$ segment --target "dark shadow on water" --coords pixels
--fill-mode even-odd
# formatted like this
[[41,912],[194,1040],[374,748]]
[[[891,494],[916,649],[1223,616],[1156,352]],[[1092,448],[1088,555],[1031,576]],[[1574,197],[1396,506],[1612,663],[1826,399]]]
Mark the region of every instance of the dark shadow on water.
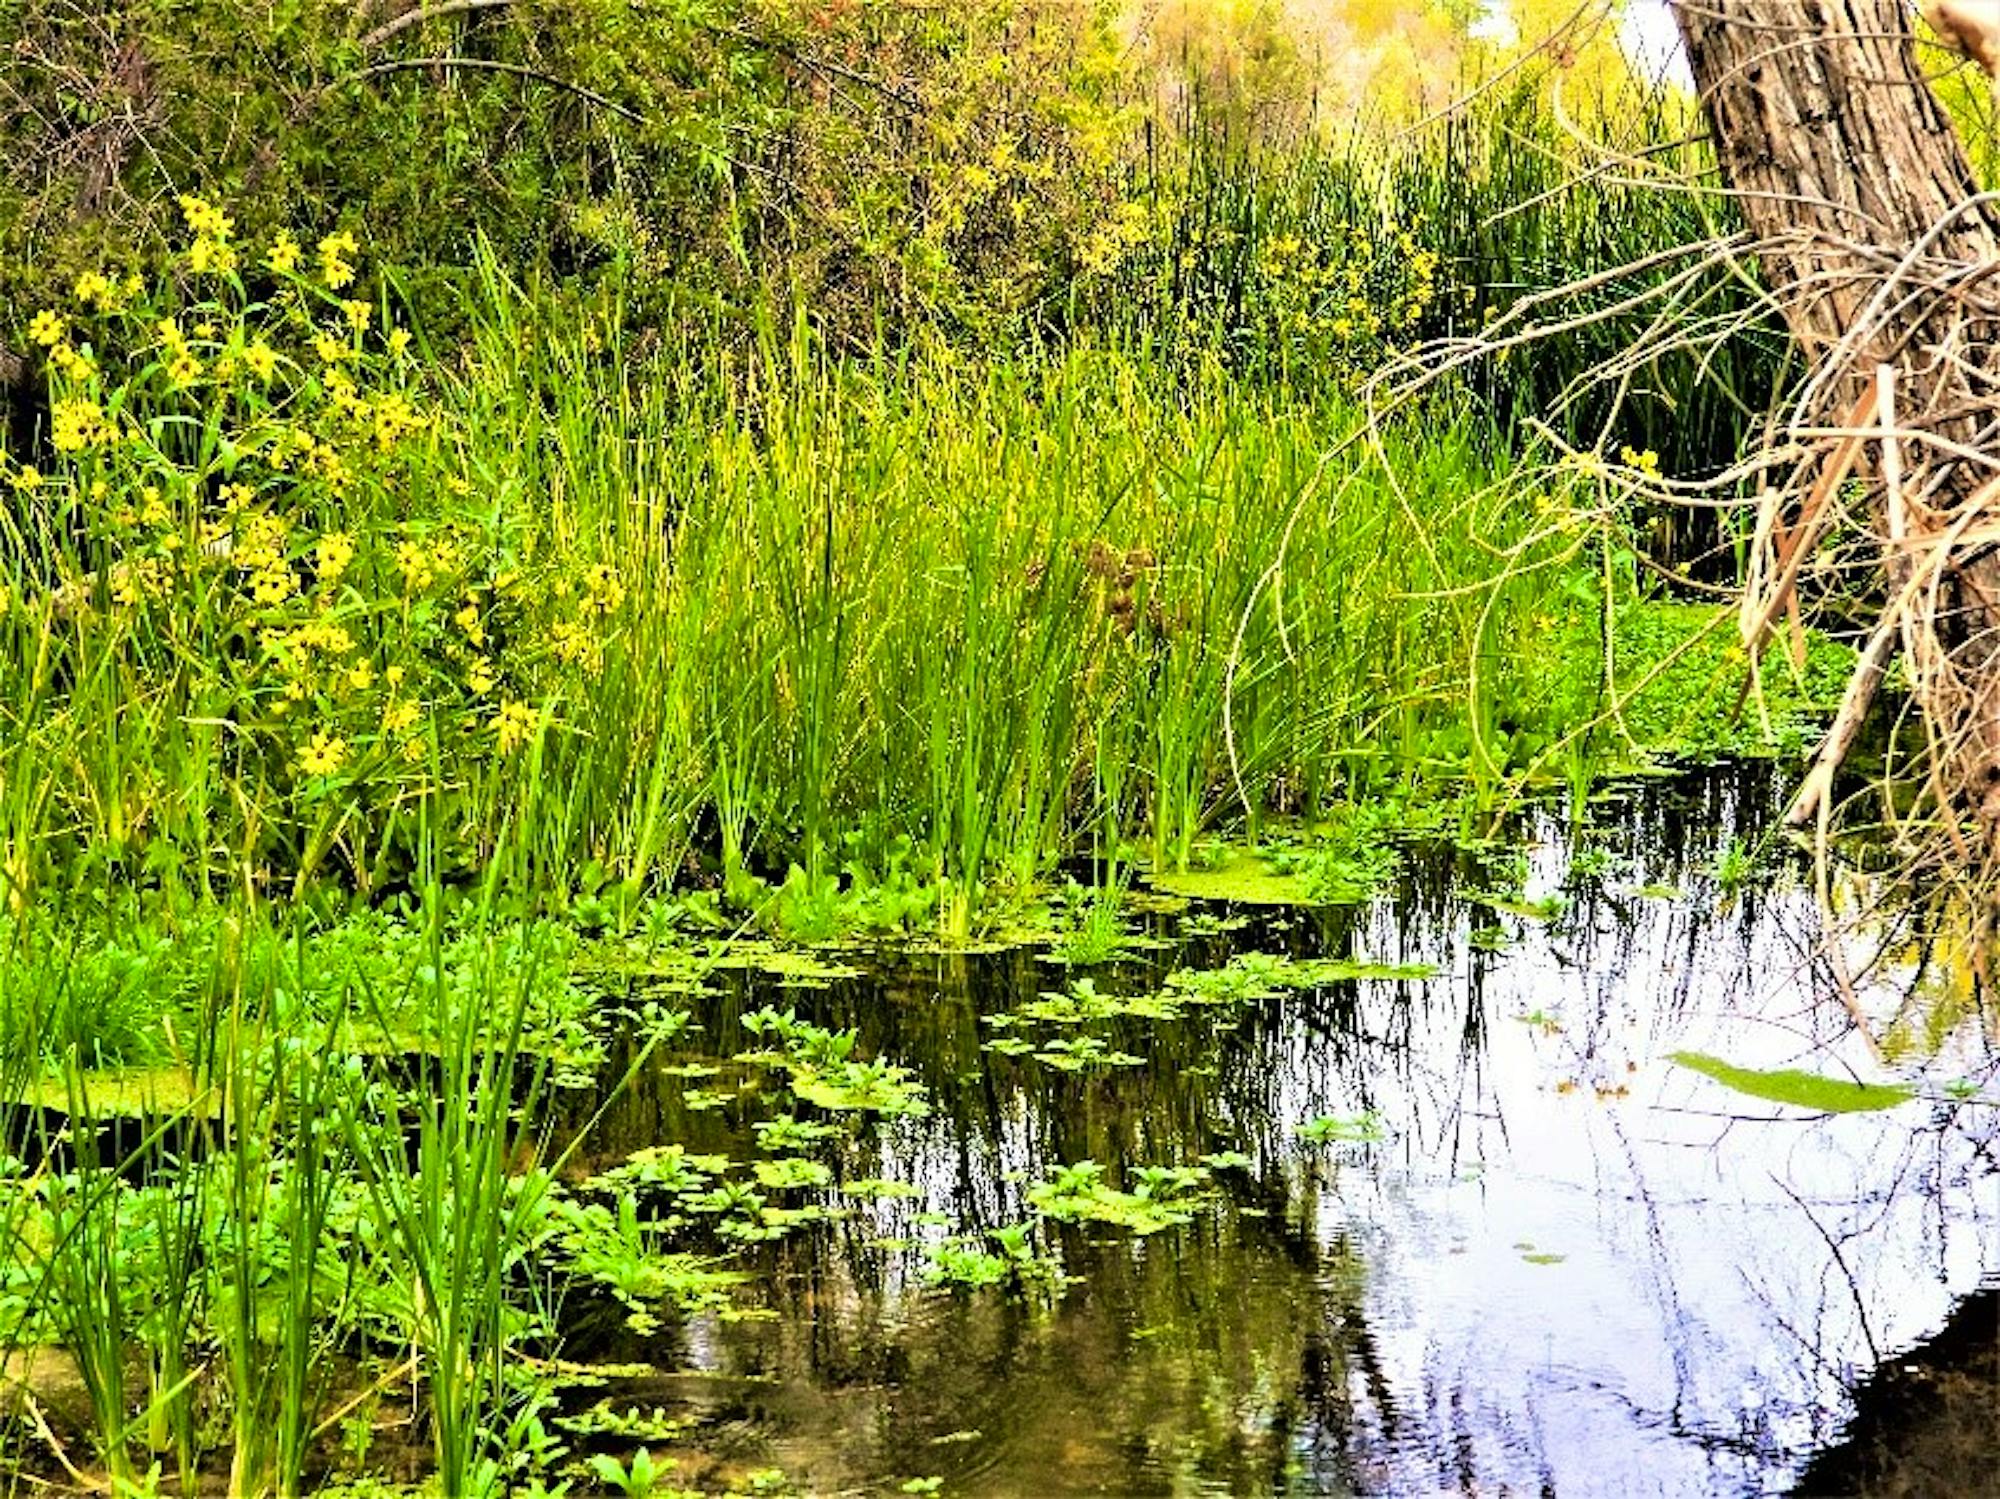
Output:
[[1936,1495],[1975,1496],[2000,1494],[2000,1283],[1967,1296],[1940,1331],[1875,1369],[1854,1390],[1855,1413],[1840,1441],[1813,1456],[1794,1491],[1804,1497],[1864,1495],[1874,1499],[1913,1499]]

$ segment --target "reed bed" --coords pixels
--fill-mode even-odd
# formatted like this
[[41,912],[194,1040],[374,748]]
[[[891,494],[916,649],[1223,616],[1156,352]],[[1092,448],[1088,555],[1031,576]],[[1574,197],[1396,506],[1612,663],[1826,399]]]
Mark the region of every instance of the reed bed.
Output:
[[[213,451],[190,452],[164,469],[182,493],[145,558],[95,511],[86,469],[8,552],[0,800],[16,895],[121,869],[200,890],[249,885],[301,895],[317,873],[368,897],[408,879],[416,818],[431,818],[458,879],[501,860],[521,888],[574,889],[583,875],[669,886],[694,863],[819,887],[842,872],[899,866],[948,888],[959,927],[985,885],[1025,889],[1065,858],[1096,853],[1183,865],[1202,830],[1429,771],[1492,776],[1561,731],[1595,680],[1560,664],[1555,643],[1596,615],[1586,529],[1565,523],[1559,479],[1517,484],[1501,433],[1466,401],[1438,400],[1372,448],[1352,442],[1363,415],[1336,394],[1248,382],[1218,362],[1165,364],[1116,343],[972,364],[924,342],[866,360],[833,356],[799,320],[732,356],[699,341],[641,356],[624,349],[614,313],[553,326],[495,270],[469,354],[432,378],[403,374],[393,399],[426,410],[391,468],[324,493],[293,472],[270,480],[270,521],[221,518]],[[277,527],[295,560],[199,562],[224,525],[257,539]],[[244,598],[277,568],[277,600]]]

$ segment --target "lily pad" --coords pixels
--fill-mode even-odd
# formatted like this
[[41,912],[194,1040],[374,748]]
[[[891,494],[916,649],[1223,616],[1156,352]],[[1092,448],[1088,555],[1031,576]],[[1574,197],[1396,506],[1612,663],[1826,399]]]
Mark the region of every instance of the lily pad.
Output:
[[1914,1090],[1900,1085],[1868,1083],[1820,1075],[1797,1069],[1764,1070],[1741,1067],[1707,1054],[1689,1051],[1672,1052],[1667,1060],[1703,1075],[1730,1089],[1756,1098],[1825,1113],[1863,1112],[1890,1108],[1913,1099]]

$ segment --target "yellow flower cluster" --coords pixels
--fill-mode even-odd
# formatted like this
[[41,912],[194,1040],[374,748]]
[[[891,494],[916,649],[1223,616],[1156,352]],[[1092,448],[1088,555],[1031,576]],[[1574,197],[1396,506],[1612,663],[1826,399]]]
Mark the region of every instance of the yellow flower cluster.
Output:
[[116,430],[98,402],[82,398],[65,398],[54,401],[51,412],[50,441],[57,452],[67,454],[79,453],[110,444],[116,437]]
[[626,589],[616,570],[608,564],[595,564],[586,571],[583,578],[583,606],[586,612],[604,615],[614,613],[622,604],[626,595]]
[[[187,227],[176,281],[152,297],[143,284],[89,271],[74,282],[75,302],[37,314],[28,331],[52,372],[49,473],[0,457],[0,492],[51,490],[56,504],[75,504],[104,559],[73,605],[136,609],[170,599],[173,634],[197,650],[144,650],[146,619],[128,620],[134,686],[202,704],[200,713],[230,718],[276,771],[309,797],[339,776],[359,802],[404,796],[434,758],[446,775],[462,775],[467,757],[493,764],[533,746],[551,710],[535,687],[538,674],[598,667],[610,619],[627,605],[627,584],[614,566],[546,559],[475,530],[441,523],[407,479],[426,439],[451,435],[414,380],[411,331],[389,325],[384,302],[357,284],[358,240],[344,231],[302,244],[283,232],[260,248],[239,240],[228,212],[192,194],[178,206]],[[258,256],[272,275],[314,279],[261,302],[233,278],[240,263]],[[146,439],[164,420],[211,434],[199,457]],[[259,643],[249,657],[201,643],[247,634]],[[444,474],[438,499],[472,495],[466,476]]]
[[85,271],[78,276],[73,286],[73,293],[78,304],[87,311],[102,315],[122,310],[125,305],[143,295],[143,282],[134,274],[121,282],[113,280],[96,271]]
[[194,195],[182,195],[178,201],[187,226],[194,236],[187,254],[189,270],[197,275],[212,274],[225,275],[235,271],[237,264],[237,254],[232,241],[234,221],[211,202]]
[[329,290],[340,291],[353,284],[356,275],[353,260],[360,250],[353,234],[342,231],[327,236],[320,241],[318,251],[322,281]]
[[382,733],[389,736],[399,736],[414,726],[419,720],[421,711],[415,703],[406,698],[391,697],[384,706],[381,722]]
[[[1327,239],[1332,253],[1323,256],[1297,234],[1275,234],[1262,240],[1255,256],[1265,311],[1277,331],[1288,336],[1330,340],[1334,345],[1367,347],[1379,340],[1409,335],[1421,317],[1437,303],[1440,260],[1438,253],[1424,246],[1411,228],[1394,225],[1367,227],[1342,223]],[[1191,269],[1195,261],[1184,255],[1183,263]]]
[[394,564],[402,579],[405,592],[411,594],[423,593],[436,581],[453,573],[458,564],[456,551],[447,539],[439,538],[428,545],[413,538],[398,542],[394,549]]
[[156,327],[161,349],[161,358],[170,384],[176,387],[187,387],[200,377],[201,367],[184,332],[176,319],[170,317],[159,320]]
[[1660,473],[1660,461],[1656,451],[1649,449],[1641,451],[1625,444],[1621,451],[1621,459],[1624,464],[1649,477],[1658,477]]
[[[321,381],[329,403],[351,434],[371,440],[379,452],[387,453],[408,437],[429,428],[431,420],[404,391],[390,389],[371,396],[362,395],[351,377],[341,370],[329,367],[321,372]],[[330,353],[339,359],[358,358],[359,351],[324,334],[319,336],[323,361]]]
[[539,715],[524,703],[512,699],[503,703],[490,725],[496,737],[497,748],[501,754],[509,754],[532,740],[539,728]]
[[286,552],[289,528],[284,518],[266,511],[253,511],[242,515],[236,522],[228,547],[228,553],[235,568],[247,578],[250,595],[257,604],[269,607],[282,603],[296,592],[297,580]]
[[162,557],[142,557],[122,561],[109,570],[109,592],[115,604],[127,607],[136,607],[148,599],[164,597],[170,590],[174,574],[173,561]]
[[593,673],[600,668],[602,660],[599,642],[591,630],[572,620],[558,619],[550,628],[550,648],[557,660]]
[[324,585],[329,585],[339,580],[353,560],[356,550],[356,544],[351,534],[343,531],[334,531],[323,534],[314,545],[314,569],[317,580]]

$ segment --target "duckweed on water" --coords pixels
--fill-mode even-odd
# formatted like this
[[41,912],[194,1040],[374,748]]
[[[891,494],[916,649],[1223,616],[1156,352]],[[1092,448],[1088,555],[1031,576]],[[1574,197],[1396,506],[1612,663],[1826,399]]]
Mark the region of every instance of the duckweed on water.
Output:
[[[989,1231],[982,1239],[948,1240],[926,1248],[923,1278],[934,1285],[947,1285],[968,1291],[1003,1286],[1027,1291],[1060,1290],[1065,1280],[1058,1260],[1038,1254],[1031,1245],[1032,1224],[1013,1224]],[[996,1249],[990,1253],[979,1245],[990,1241]]]
[[1176,969],[1167,976],[1163,989],[1122,993],[1104,992],[1092,977],[1077,978],[1063,991],[1046,991],[1021,1006],[982,1017],[982,1023],[992,1034],[982,1043],[985,1051],[1012,1058],[1027,1057],[1062,1072],[1141,1065],[1145,1059],[1115,1047],[1098,1035],[1057,1036],[1034,1040],[1020,1033],[1038,1026],[1067,1030],[1122,1021],[1169,1023],[1185,1019],[1190,1010],[1218,1011],[1284,993],[1355,981],[1410,981],[1433,977],[1438,969],[1425,963],[1389,964],[1340,959],[1299,959],[1254,952],[1238,953],[1219,969]]
[[1387,1137],[1381,1120],[1370,1112],[1353,1116],[1320,1115],[1308,1120],[1299,1127],[1296,1133],[1300,1140],[1310,1145],[1379,1143]]
[[1167,978],[1168,989],[1191,1003],[1228,1004],[1272,997],[1282,993],[1348,982],[1397,982],[1422,980],[1436,976],[1440,969],[1427,962],[1392,963],[1330,958],[1299,959],[1253,951],[1235,954],[1218,969],[1178,969]]
[[755,1037],[771,1036],[783,1043],[783,1053],[746,1053],[738,1060],[774,1062],[788,1072],[791,1091],[802,1101],[833,1112],[871,1112],[882,1116],[921,1115],[929,1111],[925,1087],[913,1081],[908,1068],[879,1059],[861,1062],[851,1056],[858,1034],[852,1030],[836,1032],[800,1020],[793,1011],[780,1012],[770,1007],[740,1017],[740,1026]]

